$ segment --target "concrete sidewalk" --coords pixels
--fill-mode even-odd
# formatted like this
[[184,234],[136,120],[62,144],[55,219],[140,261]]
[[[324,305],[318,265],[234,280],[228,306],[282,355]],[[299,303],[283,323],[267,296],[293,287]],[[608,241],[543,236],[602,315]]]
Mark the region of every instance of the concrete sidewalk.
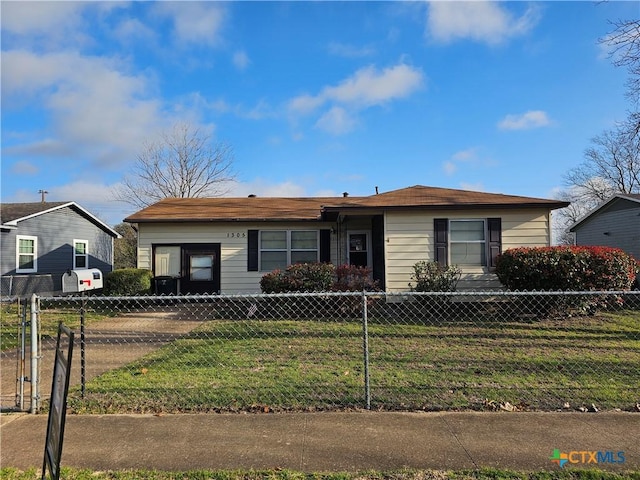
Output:
[[[67,419],[61,466],[86,468],[94,470],[145,469],[180,471],[199,469],[265,469],[282,468],[308,472],[383,470],[395,470],[403,467],[440,470],[491,467],[520,470],[554,470],[560,467],[549,459],[557,448],[563,453],[600,451],[606,463],[587,463],[592,456],[576,453],[569,458],[579,462],[570,466],[619,471],[640,471],[640,414],[620,412],[578,413],[444,413],[353,412],[335,413],[148,415],[69,415]],[[4,414],[0,431],[0,467],[42,467],[47,415]],[[623,459],[624,463],[611,463]]]

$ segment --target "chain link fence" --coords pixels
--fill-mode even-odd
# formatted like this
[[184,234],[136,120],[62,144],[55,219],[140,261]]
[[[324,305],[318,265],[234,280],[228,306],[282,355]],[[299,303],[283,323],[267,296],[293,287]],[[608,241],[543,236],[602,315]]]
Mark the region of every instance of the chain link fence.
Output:
[[[372,293],[368,292],[226,296],[94,297],[41,297],[38,312],[42,330],[53,330],[61,320],[76,331],[76,346],[69,403],[70,411],[79,413],[152,412],[252,412],[340,410],[368,408],[379,410],[582,410],[617,409],[635,411],[640,408],[640,292],[464,293]],[[53,361],[44,346],[44,364]]]

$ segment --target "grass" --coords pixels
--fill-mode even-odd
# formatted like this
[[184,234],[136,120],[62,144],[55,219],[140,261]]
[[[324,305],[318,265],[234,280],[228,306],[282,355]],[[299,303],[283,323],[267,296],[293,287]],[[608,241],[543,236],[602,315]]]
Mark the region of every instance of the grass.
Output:
[[[150,470],[105,471],[99,472],[83,469],[61,468],[61,478],[68,480],[625,480],[640,480],[640,472],[627,472],[617,473],[600,470],[573,470],[567,469],[556,471],[526,472],[492,469],[450,471],[404,470],[388,472],[373,471],[350,473],[343,472],[331,473],[305,473],[288,470],[221,470],[217,471],[207,470],[180,472],[169,472]],[[7,480],[33,480],[42,477],[36,469],[24,471],[11,468],[1,468],[0,478]]]
[[[376,322],[374,318],[369,326],[370,391],[372,409],[429,410],[496,409],[510,405],[517,409],[556,410],[568,403],[573,408],[595,404],[600,408],[631,410],[640,399],[640,314],[636,312],[620,312],[558,320],[460,321],[424,325],[417,319]],[[365,406],[362,328],[359,323],[309,320],[288,321],[212,320],[190,334],[122,368],[108,372],[88,383],[86,397],[81,399],[77,390],[70,394],[70,407],[75,413],[257,411],[275,411],[361,408]]]
[[[5,351],[17,348],[20,343],[20,328],[22,320],[22,314],[24,306],[15,301],[9,303],[5,302],[0,305],[0,350]],[[75,305],[69,308],[47,309],[41,309],[39,319],[40,325],[40,332],[43,338],[54,338],[57,336],[58,324],[62,322],[71,329],[79,329],[80,325],[80,315],[78,306]],[[85,325],[89,325],[103,318],[108,315],[95,312],[89,311],[85,314]],[[26,322],[30,321],[29,311],[31,307],[27,306],[27,311]],[[27,335],[29,335],[29,329],[27,329]]]

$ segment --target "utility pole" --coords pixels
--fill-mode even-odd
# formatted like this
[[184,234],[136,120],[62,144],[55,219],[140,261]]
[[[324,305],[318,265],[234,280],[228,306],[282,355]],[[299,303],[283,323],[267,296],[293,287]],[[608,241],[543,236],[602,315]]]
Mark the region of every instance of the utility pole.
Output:
[[41,203],[45,203],[45,195],[49,193],[48,191],[42,189],[37,192],[41,194]]

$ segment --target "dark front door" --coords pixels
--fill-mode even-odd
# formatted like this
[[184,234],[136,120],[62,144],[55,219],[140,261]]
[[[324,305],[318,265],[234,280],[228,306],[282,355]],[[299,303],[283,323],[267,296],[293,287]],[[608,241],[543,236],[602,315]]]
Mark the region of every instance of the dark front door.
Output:
[[190,244],[188,245],[183,245],[183,275],[180,288],[182,294],[208,294],[219,293],[220,289],[220,244]]

